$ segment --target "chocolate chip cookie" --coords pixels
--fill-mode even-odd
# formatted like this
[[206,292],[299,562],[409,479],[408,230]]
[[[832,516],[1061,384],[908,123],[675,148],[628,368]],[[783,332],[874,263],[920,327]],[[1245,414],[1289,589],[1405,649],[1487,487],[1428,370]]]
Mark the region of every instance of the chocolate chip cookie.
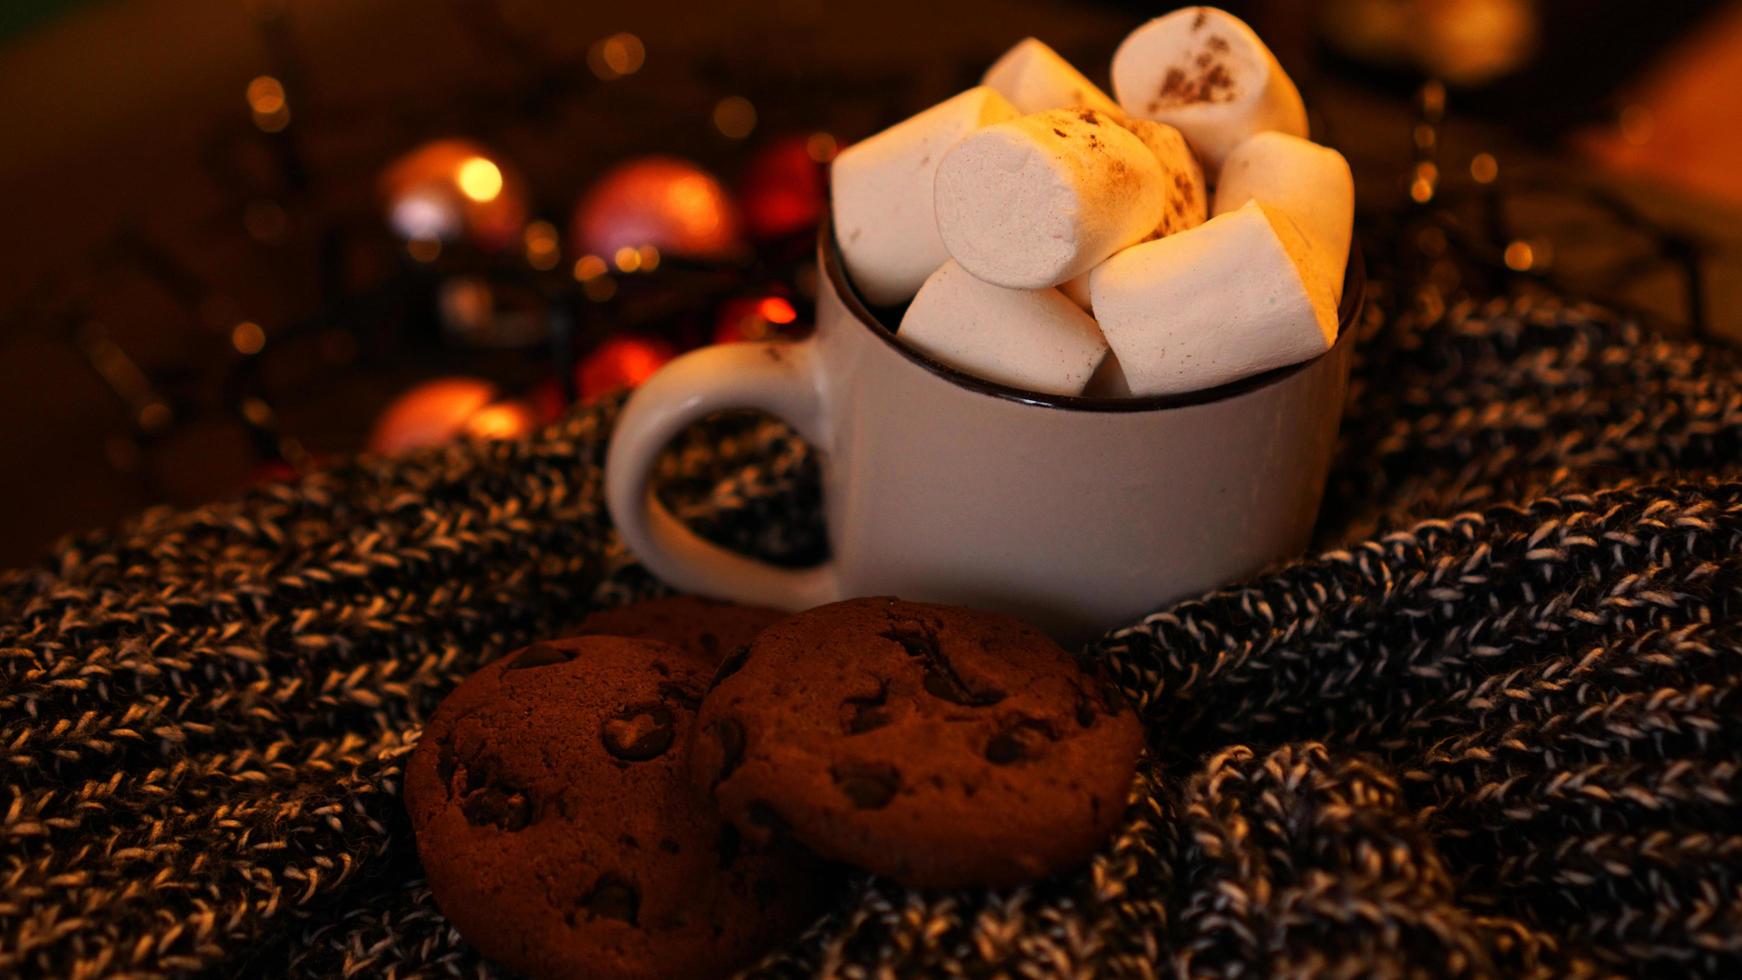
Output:
[[750,847],[694,790],[686,772],[684,748],[709,672],[690,655],[662,643],[613,637],[584,637],[540,643],[490,664],[459,686],[437,709],[407,765],[405,795],[422,860],[437,903],[462,934],[488,957],[533,977],[645,977],[717,975],[729,972],[811,917],[814,907],[813,866],[807,858]]
[[748,643],[766,627],[787,617],[787,613],[766,607],[748,606],[691,596],[675,596],[648,600],[592,613],[567,635],[608,635],[656,640],[678,647],[704,659],[710,669],[723,658]]
[[872,598],[837,603],[794,616],[766,629],[744,652],[723,662],[697,717],[691,763],[694,780],[750,839],[764,841],[789,835],[818,853],[918,887],[996,886],[1025,881],[1080,865],[1105,841],[1122,816],[1144,737],[1139,722],[1103,682],[1036,629],[1012,618],[953,607]]

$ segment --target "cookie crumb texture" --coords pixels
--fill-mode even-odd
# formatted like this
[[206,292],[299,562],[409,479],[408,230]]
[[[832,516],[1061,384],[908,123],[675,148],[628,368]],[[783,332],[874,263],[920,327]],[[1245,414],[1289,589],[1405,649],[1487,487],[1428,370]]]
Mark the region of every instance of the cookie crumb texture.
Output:
[[766,627],[785,618],[789,614],[772,608],[741,605],[693,596],[673,596],[632,603],[626,606],[594,612],[566,635],[572,636],[603,635],[654,640],[675,646],[701,659],[710,671],[727,655],[747,644]]
[[744,652],[723,662],[698,716],[691,775],[748,838],[762,843],[790,836],[826,858],[843,861],[916,887],[1001,886],[1032,880],[1084,864],[1120,823],[1144,737],[1137,718],[1102,681],[1035,628],[1012,618],[959,608],[875,598],[852,600],[804,612],[767,629]]
[[809,921],[819,896],[812,862],[792,854],[750,848],[691,787],[684,762],[686,741],[710,671],[683,650],[649,640],[593,636],[540,643],[495,662],[463,682],[437,709],[407,767],[405,794],[423,864],[437,903],[465,938],[491,959],[534,978],[578,976],[612,978],[724,975]]

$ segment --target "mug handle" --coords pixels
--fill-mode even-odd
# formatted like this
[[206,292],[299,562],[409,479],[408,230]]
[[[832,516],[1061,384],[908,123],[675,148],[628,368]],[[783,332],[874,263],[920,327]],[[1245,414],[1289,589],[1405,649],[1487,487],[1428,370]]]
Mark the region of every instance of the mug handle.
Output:
[[702,348],[671,361],[640,386],[620,413],[606,456],[605,493],[608,510],[625,543],[649,570],[679,590],[742,602],[800,611],[837,600],[837,573],[832,561],[810,569],[785,569],[738,554],[701,538],[670,513],[653,492],[652,477],[658,456],[681,431],[710,413],[731,409],[759,409],[785,420],[818,450],[827,450],[813,344],[809,342],[740,342]]

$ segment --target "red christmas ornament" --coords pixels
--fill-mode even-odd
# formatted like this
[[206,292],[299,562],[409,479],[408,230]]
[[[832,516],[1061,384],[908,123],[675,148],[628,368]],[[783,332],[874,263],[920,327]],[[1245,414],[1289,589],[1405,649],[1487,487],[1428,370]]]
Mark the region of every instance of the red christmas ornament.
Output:
[[727,343],[776,339],[782,335],[783,330],[796,322],[798,313],[789,301],[779,295],[757,298],[735,299],[722,304],[717,317],[713,340],[717,343]]
[[527,219],[527,193],[523,179],[480,145],[463,140],[443,139],[423,144],[393,161],[381,174],[380,187],[389,224],[402,239],[420,242],[450,242],[464,239],[485,250],[497,250],[518,242]]
[[646,157],[624,163],[603,176],[578,204],[572,222],[572,238],[586,252],[610,260],[621,250],[651,246],[669,255],[703,259],[724,258],[740,250],[739,216],[719,181],[696,165],[670,157]]
[[531,407],[517,400],[499,400],[496,385],[478,378],[450,377],[425,382],[400,395],[378,417],[367,443],[369,451],[395,456],[419,448],[444,443],[463,436],[490,439],[514,438],[530,432],[537,423]]
[[817,159],[818,139],[814,136],[784,138],[764,148],[753,157],[740,182],[740,195],[747,226],[752,236],[761,239],[780,238],[812,228],[820,221],[826,204],[826,183],[824,165]]
[[605,340],[576,367],[576,378],[579,397],[584,402],[590,402],[619,389],[636,387],[648,378],[676,354],[668,343],[652,338],[620,336]]

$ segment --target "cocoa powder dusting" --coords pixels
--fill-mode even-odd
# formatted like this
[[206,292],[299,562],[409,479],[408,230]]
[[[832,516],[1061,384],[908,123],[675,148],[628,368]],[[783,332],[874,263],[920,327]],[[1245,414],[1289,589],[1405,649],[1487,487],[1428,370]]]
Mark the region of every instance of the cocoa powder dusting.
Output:
[[1237,88],[1225,62],[1206,52],[1196,56],[1194,60],[1197,70],[1193,75],[1178,67],[1169,68],[1164,77],[1156,97],[1148,104],[1152,113],[1161,108],[1202,103],[1218,103],[1234,101],[1238,96]]

